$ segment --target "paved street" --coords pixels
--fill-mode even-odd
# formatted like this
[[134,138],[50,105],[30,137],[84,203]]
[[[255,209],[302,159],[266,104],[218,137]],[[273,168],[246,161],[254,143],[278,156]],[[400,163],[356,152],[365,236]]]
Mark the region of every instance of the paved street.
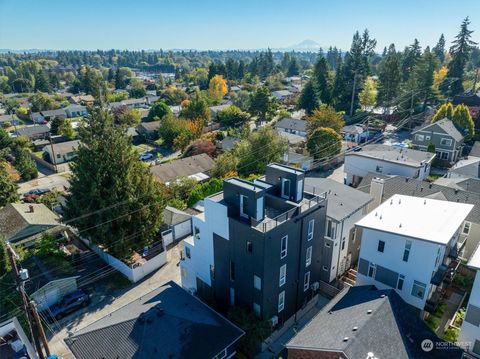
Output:
[[[69,352],[62,339],[67,337],[69,332],[73,333],[132,301],[155,289],[160,285],[171,280],[180,284],[180,270],[179,266],[180,256],[180,251],[183,247],[183,243],[180,242],[169,249],[167,253],[167,264],[145,280],[141,282],[131,286],[127,289],[113,295],[105,292],[100,301],[93,303],[80,314],[73,315],[73,318],[68,317],[60,321],[61,330],[55,329],[56,333],[52,336],[49,336],[49,343],[51,352],[63,356],[63,359],[73,359],[73,357]],[[56,328],[52,324],[51,327]]]
[[55,189],[63,191],[65,187],[69,188],[68,176],[70,175],[67,173],[63,173],[59,174],[52,174],[45,176],[26,182],[20,183],[18,193],[23,194],[33,189],[38,188],[48,188],[52,190]]

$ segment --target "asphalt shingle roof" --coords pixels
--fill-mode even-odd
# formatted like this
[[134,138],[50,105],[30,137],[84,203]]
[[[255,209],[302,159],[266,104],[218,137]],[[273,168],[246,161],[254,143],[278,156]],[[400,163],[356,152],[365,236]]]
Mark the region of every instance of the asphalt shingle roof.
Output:
[[455,126],[452,121],[447,118],[438,121],[437,122],[428,124],[412,132],[414,134],[420,131],[424,131],[428,129],[428,128],[436,125],[441,128],[444,132],[450,136],[456,141],[461,141],[464,137],[458,130]]
[[187,177],[199,173],[209,172],[214,167],[214,160],[206,154],[197,155],[176,160],[172,162],[158,165],[150,167],[150,172],[162,182],[166,183],[183,177]]
[[414,307],[403,301],[399,295],[393,290],[379,290],[372,286],[360,286],[349,288],[339,294],[292,339],[285,345],[290,349],[298,348],[302,349],[325,350],[343,352],[349,358],[367,358],[367,353],[372,352],[377,358],[386,359],[405,359],[409,358],[424,359],[434,358],[447,359],[461,358],[463,353],[461,349],[454,347],[447,349],[434,347],[433,351],[427,352],[422,350],[421,344],[424,339],[431,339],[434,343],[441,341],[427,326],[420,318]]
[[50,128],[48,126],[44,125],[34,125],[36,126],[31,126],[17,129],[15,133],[19,136],[32,136],[37,134],[41,134],[50,132]]
[[242,330],[235,326],[224,318],[171,281],[102,318],[65,339],[66,343],[77,359],[89,359],[96,358],[113,359],[120,358],[125,359],[134,358],[138,359],[155,358],[212,358],[237,340],[244,334]]
[[325,178],[315,178],[307,177],[305,180],[305,189],[310,191],[310,187],[315,188],[315,193],[326,192],[328,201],[327,208],[327,216],[336,220],[340,221],[349,216],[372,201],[373,197],[369,194],[358,190],[333,180]]
[[306,121],[304,120],[289,118],[285,117],[278,121],[275,127],[284,129],[284,128],[289,129],[298,130],[296,131],[306,132]]

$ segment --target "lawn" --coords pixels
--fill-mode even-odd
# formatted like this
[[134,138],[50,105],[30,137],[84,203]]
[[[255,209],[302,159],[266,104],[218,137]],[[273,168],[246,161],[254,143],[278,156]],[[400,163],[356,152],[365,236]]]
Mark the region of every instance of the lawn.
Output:
[[150,152],[156,149],[155,148],[155,147],[148,144],[139,144],[141,145],[137,145],[133,146],[136,151],[140,154],[146,152]]

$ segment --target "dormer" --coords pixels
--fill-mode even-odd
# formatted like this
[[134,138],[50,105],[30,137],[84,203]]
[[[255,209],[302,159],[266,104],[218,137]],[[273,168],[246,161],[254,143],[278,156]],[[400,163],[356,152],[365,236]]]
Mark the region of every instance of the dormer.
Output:
[[305,171],[280,164],[273,163],[268,165],[266,169],[266,174],[265,181],[275,187],[275,195],[284,199],[295,202],[299,202],[303,199]]

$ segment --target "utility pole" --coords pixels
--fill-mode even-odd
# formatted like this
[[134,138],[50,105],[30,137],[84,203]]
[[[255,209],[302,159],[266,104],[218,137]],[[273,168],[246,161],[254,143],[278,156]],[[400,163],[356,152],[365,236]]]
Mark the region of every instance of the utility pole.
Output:
[[357,71],[355,71],[354,74],[354,79],[352,93],[351,99],[350,114],[350,118],[353,114],[354,104],[355,93],[356,87],[357,75]]
[[51,158],[52,163],[54,166],[55,173],[58,173],[58,170],[56,160],[57,160],[54,149],[52,141],[52,137],[50,132],[48,135],[50,146],[52,153],[52,157],[54,158]]
[[[16,254],[8,242],[6,246],[8,256],[10,261],[12,272],[15,278],[22,300],[25,313],[27,318],[30,334],[34,342],[36,348],[37,354],[40,359],[45,359],[43,352],[42,347],[38,338],[36,329],[39,327],[35,325],[33,318],[33,313],[30,306],[24,287],[24,282],[21,278],[16,261]],[[45,350],[48,352],[48,345]],[[43,327],[41,330],[43,331]]]
[[42,325],[40,319],[35,302],[32,299],[29,303],[30,305],[31,311],[33,315],[33,318],[37,327],[39,336],[45,350],[46,354],[47,358],[48,357],[50,356],[50,352],[47,339]]

